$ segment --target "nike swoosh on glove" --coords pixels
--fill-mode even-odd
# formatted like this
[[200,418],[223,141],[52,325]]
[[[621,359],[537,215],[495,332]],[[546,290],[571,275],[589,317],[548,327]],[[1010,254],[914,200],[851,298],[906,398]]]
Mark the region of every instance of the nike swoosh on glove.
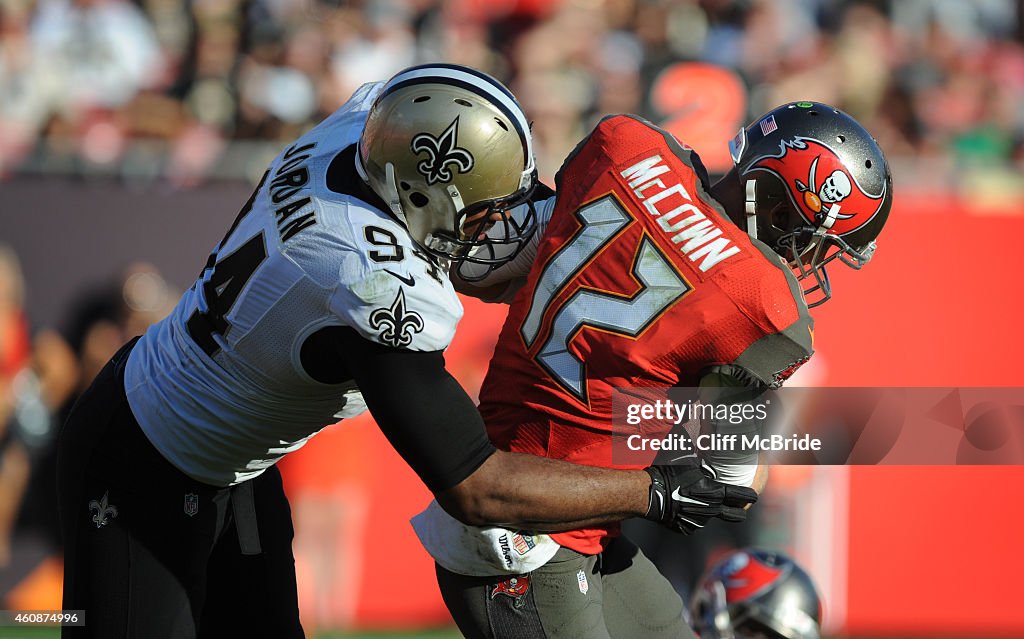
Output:
[[709,520],[716,517],[732,522],[743,522],[746,518],[745,507],[756,502],[758,498],[757,493],[749,487],[731,485],[718,482],[714,470],[704,462],[694,459],[682,464],[650,466],[644,470],[651,476],[650,501],[646,518],[658,522],[676,532],[690,534],[704,527]]

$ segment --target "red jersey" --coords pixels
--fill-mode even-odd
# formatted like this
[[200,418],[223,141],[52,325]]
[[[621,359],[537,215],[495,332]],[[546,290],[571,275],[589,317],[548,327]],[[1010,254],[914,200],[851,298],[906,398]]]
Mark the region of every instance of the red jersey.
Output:
[[[497,447],[595,466],[612,467],[612,388],[697,386],[701,376],[711,365],[734,365],[766,385],[777,386],[811,355],[812,325],[797,281],[778,255],[734,225],[708,191],[708,177],[695,152],[648,122],[627,115],[607,118],[573,152],[556,175],[557,199],[526,284],[514,298],[481,391],[481,410],[491,438]],[[585,554],[596,554],[618,529],[618,525],[551,535],[561,544]]]

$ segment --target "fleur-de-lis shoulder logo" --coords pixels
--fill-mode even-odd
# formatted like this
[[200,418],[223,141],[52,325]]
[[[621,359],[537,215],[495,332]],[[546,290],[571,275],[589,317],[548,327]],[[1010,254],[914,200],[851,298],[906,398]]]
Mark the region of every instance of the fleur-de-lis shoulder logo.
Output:
[[88,507],[89,511],[94,513],[91,519],[98,529],[108,524],[112,518],[116,518],[118,514],[118,510],[116,506],[110,505],[108,501],[108,491],[107,490],[99,501],[94,499],[89,502]]
[[457,116],[439,137],[435,137],[429,133],[420,133],[413,138],[411,145],[412,151],[416,154],[426,153],[428,157],[417,164],[417,170],[426,178],[429,186],[439,182],[449,182],[454,178],[449,165],[454,164],[459,173],[465,173],[471,170],[474,164],[474,158],[468,150],[457,146],[457,140],[459,117]]
[[407,346],[411,343],[413,334],[421,332],[424,328],[423,318],[417,312],[407,311],[403,288],[399,288],[397,297],[389,308],[380,308],[373,311],[369,317],[370,324],[373,329],[380,331],[380,340],[394,348]]

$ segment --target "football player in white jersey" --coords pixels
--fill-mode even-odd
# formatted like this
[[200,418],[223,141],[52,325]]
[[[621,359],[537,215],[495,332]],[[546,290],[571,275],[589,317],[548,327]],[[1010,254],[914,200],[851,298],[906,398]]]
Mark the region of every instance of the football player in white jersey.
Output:
[[[64,629],[65,636],[146,637],[303,636],[297,613],[290,514],[274,463],[328,425],[369,409],[388,439],[452,515],[469,524],[502,524],[538,530],[562,530],[639,515],[664,520],[664,510],[684,507],[652,503],[648,472],[599,469],[494,450],[472,401],[445,369],[443,356],[463,311],[447,275],[451,264],[499,265],[514,256],[533,231],[534,215],[514,224],[504,212],[528,200],[537,179],[529,124],[516,100],[501,83],[478,71],[452,65],[426,65],[405,70],[386,83],[363,85],[343,107],[281,152],[174,311],[115,356],[78,403],[60,436],[59,493],[66,546],[64,608],[86,610],[87,626]],[[757,497],[715,484],[708,514],[740,509]],[[684,485],[711,481],[670,467],[665,472]]]

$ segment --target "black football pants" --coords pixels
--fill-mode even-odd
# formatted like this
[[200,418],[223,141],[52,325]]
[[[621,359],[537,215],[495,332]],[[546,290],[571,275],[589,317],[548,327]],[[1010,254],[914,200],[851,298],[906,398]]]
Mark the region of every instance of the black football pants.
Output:
[[290,509],[276,467],[233,488],[218,488],[195,481],[177,470],[151,445],[132,415],[123,390],[123,371],[131,343],[112,359],[76,404],[61,433],[58,450],[58,490],[65,549],[64,610],[85,610],[85,627],[64,627],[62,637],[108,639],[176,639],[254,637],[298,638],[304,636],[298,617]]

